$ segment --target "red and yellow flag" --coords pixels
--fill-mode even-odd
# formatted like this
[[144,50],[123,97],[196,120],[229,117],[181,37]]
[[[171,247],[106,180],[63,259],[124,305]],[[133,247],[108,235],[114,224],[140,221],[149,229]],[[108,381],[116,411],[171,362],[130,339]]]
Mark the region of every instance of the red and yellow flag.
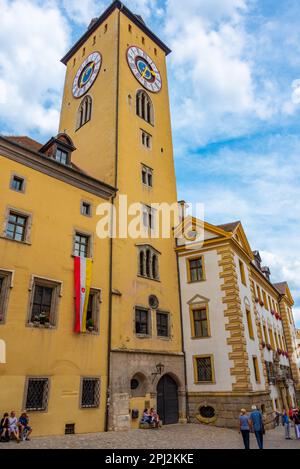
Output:
[[74,262],[74,269],[75,291],[75,332],[79,333],[82,332],[86,332],[86,324],[87,310],[89,298],[91,283],[92,263],[92,259],[80,257],[75,257]]

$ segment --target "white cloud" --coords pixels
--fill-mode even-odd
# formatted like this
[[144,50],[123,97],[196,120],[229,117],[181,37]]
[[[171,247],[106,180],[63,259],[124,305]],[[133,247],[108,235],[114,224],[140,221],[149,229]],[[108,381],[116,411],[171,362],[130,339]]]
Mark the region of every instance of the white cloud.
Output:
[[105,8],[107,6],[105,1],[91,0],[63,0],[63,7],[66,13],[71,20],[80,25],[88,25],[93,17],[98,17]]
[[193,145],[203,145],[212,139],[224,135],[234,136],[242,134],[248,126],[247,119],[257,116],[264,118],[268,113],[268,108],[255,96],[255,86],[251,61],[247,59],[247,50],[250,40],[244,26],[244,20],[248,2],[244,0],[186,0],[183,9],[181,0],[169,0],[167,3],[165,31],[166,39],[173,51],[170,60],[170,65],[174,78],[171,82],[172,90],[172,100],[174,129],[180,132],[180,138],[189,138],[193,135]]
[[69,35],[68,26],[54,2],[43,2],[24,0],[0,0],[1,21],[0,36],[1,49],[0,54],[1,86],[0,115],[4,117],[4,124],[7,129],[13,129],[14,133],[29,133],[34,131],[43,135],[57,132],[60,104],[64,75],[64,66],[59,62],[68,47]]
[[[82,25],[88,25],[93,17],[99,17],[106,8],[111,4],[111,0],[62,0],[63,8],[70,19],[77,24]],[[157,0],[125,0],[125,5],[135,13],[141,15],[144,19],[148,19],[153,14],[161,16],[163,12],[163,9],[158,7],[158,3]]]

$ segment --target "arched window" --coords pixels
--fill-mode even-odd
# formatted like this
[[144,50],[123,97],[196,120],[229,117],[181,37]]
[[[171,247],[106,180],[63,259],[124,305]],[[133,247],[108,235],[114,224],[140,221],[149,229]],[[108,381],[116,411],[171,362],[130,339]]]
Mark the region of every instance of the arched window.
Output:
[[154,111],[152,102],[149,96],[145,91],[141,90],[137,92],[136,99],[136,114],[147,122],[152,125],[154,125]]
[[144,260],[144,251],[140,251],[139,264],[139,274],[143,276],[145,275]]
[[152,260],[152,277],[153,279],[157,279],[158,277],[158,260],[156,255],[153,255]]
[[91,119],[92,109],[92,99],[88,94],[82,101],[79,107],[77,117],[77,122],[76,131]]
[[159,280],[159,257],[160,253],[155,249],[151,245],[146,244],[138,246],[138,275],[142,276],[149,279],[155,280]]
[[149,278],[151,278],[151,253],[149,249],[146,252],[146,276]]

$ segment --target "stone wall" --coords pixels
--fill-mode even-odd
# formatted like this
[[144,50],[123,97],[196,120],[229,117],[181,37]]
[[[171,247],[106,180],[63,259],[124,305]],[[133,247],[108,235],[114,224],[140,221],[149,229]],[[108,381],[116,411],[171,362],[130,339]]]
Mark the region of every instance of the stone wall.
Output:
[[238,420],[242,408],[246,409],[249,414],[251,411],[251,407],[254,403],[260,411],[264,405],[265,410],[266,424],[266,428],[273,428],[274,426],[273,412],[269,395],[265,393],[261,394],[237,395],[232,394],[230,395],[196,395],[194,394],[188,394],[188,421],[194,423],[205,423],[199,414],[199,408],[202,406],[210,406],[214,408],[216,413],[216,418],[211,420],[211,424],[219,427],[238,428],[239,423]]
[[[130,384],[132,378],[137,376],[142,382],[143,393],[146,401],[146,396],[151,396],[151,405],[156,406],[157,385],[159,380],[163,375],[168,374],[176,381],[178,388],[179,412],[179,422],[186,422],[186,398],[185,389],[184,358],[183,354],[169,354],[115,350],[111,352],[111,370],[109,392],[109,430],[118,431],[129,430],[131,427],[131,418],[130,414],[131,400],[134,396],[131,391]],[[152,374],[157,372],[156,364],[163,364],[163,371],[161,375]]]

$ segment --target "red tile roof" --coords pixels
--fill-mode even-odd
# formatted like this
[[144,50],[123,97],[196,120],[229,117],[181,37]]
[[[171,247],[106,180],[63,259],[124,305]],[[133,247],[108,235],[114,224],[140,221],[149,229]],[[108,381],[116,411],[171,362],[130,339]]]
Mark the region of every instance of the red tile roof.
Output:
[[221,225],[217,225],[217,227],[227,232],[233,232],[237,226],[242,222],[239,221],[235,221],[237,222],[233,222]]
[[42,146],[43,145],[35,140],[34,140],[29,137],[25,136],[5,136],[6,139],[23,146],[35,151],[39,151]]
[[287,282],[279,282],[281,283],[276,283],[274,284],[275,288],[280,292],[278,293],[285,294],[286,292]]

